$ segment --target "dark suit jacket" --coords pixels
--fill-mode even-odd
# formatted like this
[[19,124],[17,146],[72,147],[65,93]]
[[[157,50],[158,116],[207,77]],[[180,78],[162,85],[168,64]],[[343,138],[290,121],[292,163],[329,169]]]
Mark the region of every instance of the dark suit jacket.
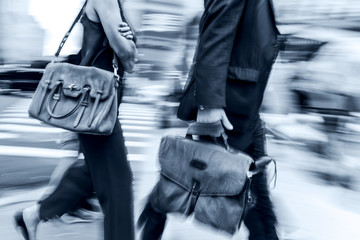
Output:
[[198,106],[202,106],[210,108],[224,108],[236,131],[244,131],[251,127],[258,117],[258,113],[263,97],[271,67],[276,58],[278,52],[277,37],[279,33],[276,27],[273,9],[271,0],[204,0],[205,10],[200,20],[198,44],[184,94],[178,110],[178,118],[185,120],[195,120]]

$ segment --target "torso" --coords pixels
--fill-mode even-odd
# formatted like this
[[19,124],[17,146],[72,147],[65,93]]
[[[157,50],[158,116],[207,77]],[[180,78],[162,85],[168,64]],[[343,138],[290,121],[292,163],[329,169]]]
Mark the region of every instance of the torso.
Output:
[[87,5],[85,11],[88,18],[90,20],[93,22],[100,23],[100,20],[95,10],[93,0],[88,0]]
[[[93,1],[89,0],[87,4],[85,12],[81,21],[84,29],[83,34],[83,40],[81,52],[81,65],[88,66],[94,66],[109,71],[113,71],[112,63],[113,57],[113,51],[110,46],[103,28],[95,10],[93,7]],[[119,65],[119,73],[122,77],[123,71]]]

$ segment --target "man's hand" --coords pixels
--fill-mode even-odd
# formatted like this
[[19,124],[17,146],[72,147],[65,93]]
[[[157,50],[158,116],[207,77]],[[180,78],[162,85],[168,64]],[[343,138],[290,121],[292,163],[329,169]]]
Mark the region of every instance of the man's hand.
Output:
[[229,130],[232,130],[233,128],[232,124],[230,122],[227,117],[223,108],[210,108],[206,109],[202,110],[199,109],[197,115],[197,122],[202,123],[210,123],[215,122],[220,120],[225,128]]

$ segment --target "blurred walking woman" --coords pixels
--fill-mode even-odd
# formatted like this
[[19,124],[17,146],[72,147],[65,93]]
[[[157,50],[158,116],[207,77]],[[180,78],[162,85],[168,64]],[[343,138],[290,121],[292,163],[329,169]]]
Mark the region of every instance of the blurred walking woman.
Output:
[[[106,136],[79,134],[80,147],[85,157],[86,164],[82,166],[74,166],[66,173],[55,191],[48,197],[32,207],[27,208],[15,215],[15,224],[25,239],[36,240],[36,227],[40,221],[46,221],[78,208],[95,192],[104,213],[104,240],[134,240],[132,174],[127,158],[123,135],[119,121],[117,120],[112,135]],[[120,63],[118,73],[122,77],[124,72],[131,73],[134,68],[137,51],[135,46],[133,34],[125,18],[120,0],[87,0],[85,10],[81,21],[84,30],[80,65],[93,66],[113,72],[112,61],[114,51]]]

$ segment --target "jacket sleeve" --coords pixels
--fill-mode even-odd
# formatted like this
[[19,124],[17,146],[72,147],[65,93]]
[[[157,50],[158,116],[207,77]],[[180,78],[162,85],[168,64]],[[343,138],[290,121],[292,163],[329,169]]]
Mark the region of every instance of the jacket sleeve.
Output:
[[205,10],[200,20],[199,39],[197,49],[197,54],[194,60],[196,64],[193,77],[195,81],[196,91],[196,102],[198,106],[211,107],[211,108],[220,107],[226,107],[225,98],[225,92],[228,69],[230,60],[235,37],[244,7],[245,0],[205,0]]

